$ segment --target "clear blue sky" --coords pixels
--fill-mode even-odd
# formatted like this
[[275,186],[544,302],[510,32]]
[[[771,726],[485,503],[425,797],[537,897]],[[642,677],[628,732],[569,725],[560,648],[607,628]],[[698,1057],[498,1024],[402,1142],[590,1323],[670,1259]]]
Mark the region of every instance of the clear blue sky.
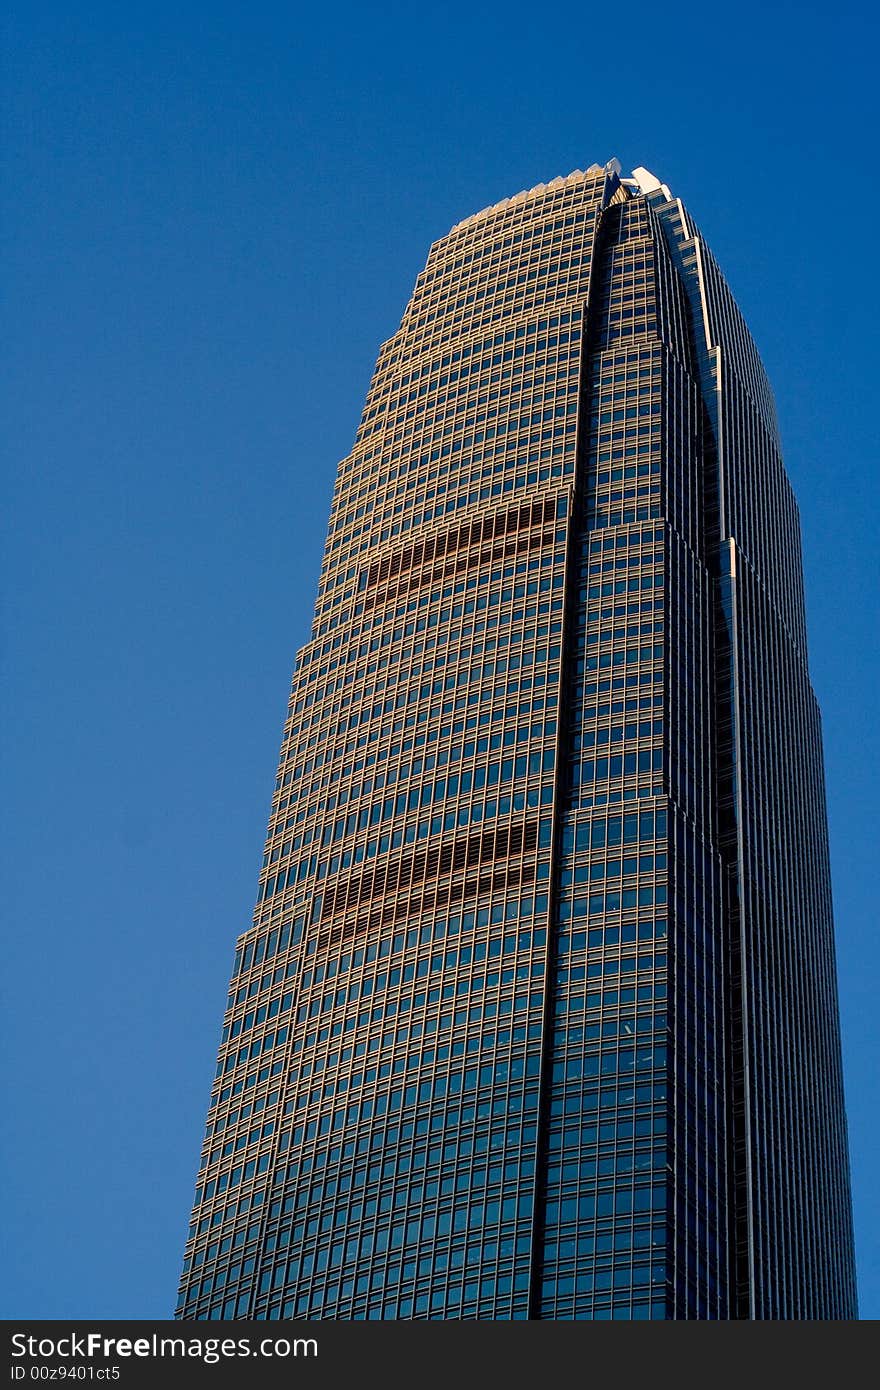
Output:
[[878,640],[878,363],[876,13],[873,3],[799,4],[465,4],[25,4],[12,0],[3,28],[2,272],[6,303],[4,394],[3,898],[7,928],[3,993],[3,1256],[0,1317],[163,1318],[172,1311],[235,936],[250,922],[294,650],[307,636],[336,463],[349,450],[379,343],[394,330],[431,241],[464,216],[523,188],[613,156],[654,169],[690,207],[732,284],[775,385],[789,470],[802,508],[812,675],[823,710],[862,1316],[880,1317],[877,1066],[880,935],[877,930]]

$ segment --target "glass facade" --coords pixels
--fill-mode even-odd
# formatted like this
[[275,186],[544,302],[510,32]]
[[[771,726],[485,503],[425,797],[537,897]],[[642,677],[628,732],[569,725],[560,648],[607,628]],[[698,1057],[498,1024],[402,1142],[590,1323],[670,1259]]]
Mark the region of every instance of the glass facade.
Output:
[[352,453],[339,465],[311,638],[296,660],[254,922],[238,941],[177,1307],[179,1318],[489,1319],[845,1318],[855,1316],[855,1289],[819,715],[807,671],[797,511],[780,456],[772,398],[758,356],[724,280],[680,203],[645,170],[626,180],[612,162],[540,186],[467,219],[434,245],[397,332],[382,348]]

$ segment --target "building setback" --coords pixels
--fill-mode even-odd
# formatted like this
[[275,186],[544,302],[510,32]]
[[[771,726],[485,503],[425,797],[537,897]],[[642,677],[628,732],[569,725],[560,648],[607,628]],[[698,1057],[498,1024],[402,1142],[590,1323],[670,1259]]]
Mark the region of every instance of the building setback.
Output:
[[382,346],[354,447],[338,469],[311,638],[297,656],[253,926],[238,939],[176,1316],[357,1319],[852,1318],[856,1303],[820,720],[808,674],[798,513],[781,457],[772,395],[754,345],[720,271],[681,203],[645,169],[625,179],[615,161],[524,192],[463,221],[433,246],[396,334]]

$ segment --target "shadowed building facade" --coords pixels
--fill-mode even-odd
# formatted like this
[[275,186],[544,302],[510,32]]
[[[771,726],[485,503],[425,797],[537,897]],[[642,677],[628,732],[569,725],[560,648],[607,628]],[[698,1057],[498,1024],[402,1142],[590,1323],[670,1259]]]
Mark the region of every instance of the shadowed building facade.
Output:
[[808,675],[798,514],[781,458],[772,397],[755,348],[723,277],[680,202],[645,169],[626,180],[614,163],[542,185],[466,219],[433,247],[396,334],[382,347],[353,450],[339,466],[311,638],[297,656],[253,926],[238,940],[178,1303],[183,1318],[850,1318],[856,1307],[820,721]]

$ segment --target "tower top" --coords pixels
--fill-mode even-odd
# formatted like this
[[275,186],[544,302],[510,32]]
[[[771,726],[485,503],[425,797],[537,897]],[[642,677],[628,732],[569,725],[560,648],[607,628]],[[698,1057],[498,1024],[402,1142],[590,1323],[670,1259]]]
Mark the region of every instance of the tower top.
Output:
[[620,177],[621,169],[620,161],[613,157],[603,165],[594,163],[585,170],[575,169],[565,176],[558,176],[548,182],[543,182],[490,205],[454,224],[450,232],[455,232],[505,208],[516,205],[568,185],[594,180],[608,176],[618,178],[631,197],[661,190],[666,198],[671,200],[672,195],[667,185],[661,182],[653,173],[641,166],[633,170],[631,177]]

